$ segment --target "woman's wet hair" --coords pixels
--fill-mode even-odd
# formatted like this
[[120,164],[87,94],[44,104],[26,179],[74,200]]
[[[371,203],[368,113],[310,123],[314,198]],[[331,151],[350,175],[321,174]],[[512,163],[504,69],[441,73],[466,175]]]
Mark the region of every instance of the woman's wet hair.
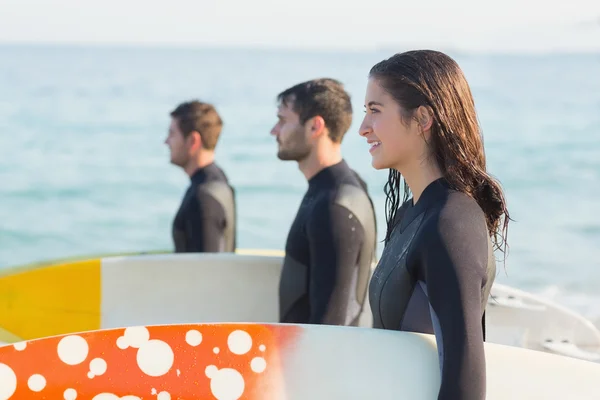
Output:
[[[437,163],[451,187],[472,197],[482,209],[486,217],[487,227],[495,248],[505,252],[507,247],[507,231],[510,218],[502,188],[497,180],[487,173],[483,139],[471,90],[458,64],[450,57],[442,52],[430,50],[416,50],[397,54],[374,65],[369,74],[398,104],[402,120],[413,118],[416,110],[423,105],[432,114],[431,137],[429,144],[431,155]],[[388,180],[384,189],[386,196],[386,214],[387,230],[385,240],[387,242],[396,223],[396,214],[400,205],[409,199],[409,186],[404,182],[403,189],[404,197],[401,204],[400,199],[401,174],[396,169],[390,169]]]

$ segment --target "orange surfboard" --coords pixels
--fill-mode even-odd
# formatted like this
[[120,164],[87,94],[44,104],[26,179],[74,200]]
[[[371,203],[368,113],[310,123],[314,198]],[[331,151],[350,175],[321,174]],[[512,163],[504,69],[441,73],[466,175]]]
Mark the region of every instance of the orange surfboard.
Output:
[[[377,329],[316,325],[260,324],[225,323],[146,326],[90,331],[20,342],[0,347],[0,400],[201,400],[327,400],[370,399],[385,400],[409,399],[414,400],[437,399],[440,382],[440,370],[434,336]],[[551,398],[588,399],[597,397],[600,364],[531,350],[486,343],[487,400]]]
[[[129,400],[151,399],[155,400],[198,399],[222,400],[326,399],[397,399],[399,394],[391,388],[404,387],[399,398],[433,399],[440,381],[435,343],[424,337],[363,328],[275,324],[190,324],[134,327],[93,331],[32,340],[0,347],[0,399]],[[372,343],[385,338],[396,340],[403,353],[402,357]],[[407,364],[405,356],[413,360]]]

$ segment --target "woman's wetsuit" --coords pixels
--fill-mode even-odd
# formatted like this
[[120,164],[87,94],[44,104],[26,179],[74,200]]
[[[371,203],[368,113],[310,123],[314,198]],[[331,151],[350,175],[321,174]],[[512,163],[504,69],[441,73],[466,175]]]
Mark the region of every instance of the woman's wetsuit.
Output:
[[402,205],[397,214],[397,223],[381,257],[370,283],[369,298],[376,328],[435,334],[439,355],[441,375],[441,384],[438,400],[485,399],[486,371],[484,348],[484,311],[496,271],[492,244],[486,226],[485,215],[474,199],[460,192],[451,190],[446,180],[439,178],[426,188],[415,205],[409,200]]

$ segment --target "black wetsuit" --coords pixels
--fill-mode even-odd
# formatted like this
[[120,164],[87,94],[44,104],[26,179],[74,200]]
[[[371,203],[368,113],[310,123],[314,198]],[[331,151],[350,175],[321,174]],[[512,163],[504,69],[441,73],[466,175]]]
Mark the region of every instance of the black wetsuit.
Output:
[[224,173],[214,162],[197,170],[191,177],[191,183],[182,200],[181,205],[173,221],[173,230],[172,234],[176,252],[234,252],[236,247],[236,217],[235,192]]
[[450,400],[485,399],[486,368],[483,343],[484,339],[484,311],[496,271],[492,245],[486,226],[485,216],[475,200],[462,193],[450,189],[447,181],[442,178],[428,185],[415,205],[409,200],[398,210],[396,226],[385,248],[372,278],[369,289],[369,299],[374,321],[374,327],[378,328],[435,334],[439,353],[441,376],[441,386],[438,399]]
[[340,325],[356,326],[366,298],[371,267],[376,255],[376,226],[374,210],[364,181],[342,161],[321,171],[309,180],[309,185],[288,235],[279,289],[280,322]]

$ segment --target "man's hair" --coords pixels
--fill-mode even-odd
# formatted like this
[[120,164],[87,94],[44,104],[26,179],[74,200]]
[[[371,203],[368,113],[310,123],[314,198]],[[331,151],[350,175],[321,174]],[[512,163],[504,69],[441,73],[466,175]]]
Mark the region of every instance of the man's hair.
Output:
[[324,120],[331,140],[336,143],[341,143],[344,136],[350,127],[352,122],[352,107],[350,95],[346,92],[342,83],[334,79],[328,78],[320,78],[303,82],[289,88],[280,93],[277,98],[280,103],[287,106],[290,101],[292,104],[292,110],[299,115],[300,124],[304,124],[307,120],[316,116],[321,116]]
[[194,131],[198,132],[201,138],[203,148],[210,150],[214,150],[217,144],[222,128],[223,124],[222,120],[213,105],[208,103],[202,102],[194,99],[193,101],[185,102],[177,106],[177,108],[170,113],[171,117],[175,118],[182,133],[186,138]]

